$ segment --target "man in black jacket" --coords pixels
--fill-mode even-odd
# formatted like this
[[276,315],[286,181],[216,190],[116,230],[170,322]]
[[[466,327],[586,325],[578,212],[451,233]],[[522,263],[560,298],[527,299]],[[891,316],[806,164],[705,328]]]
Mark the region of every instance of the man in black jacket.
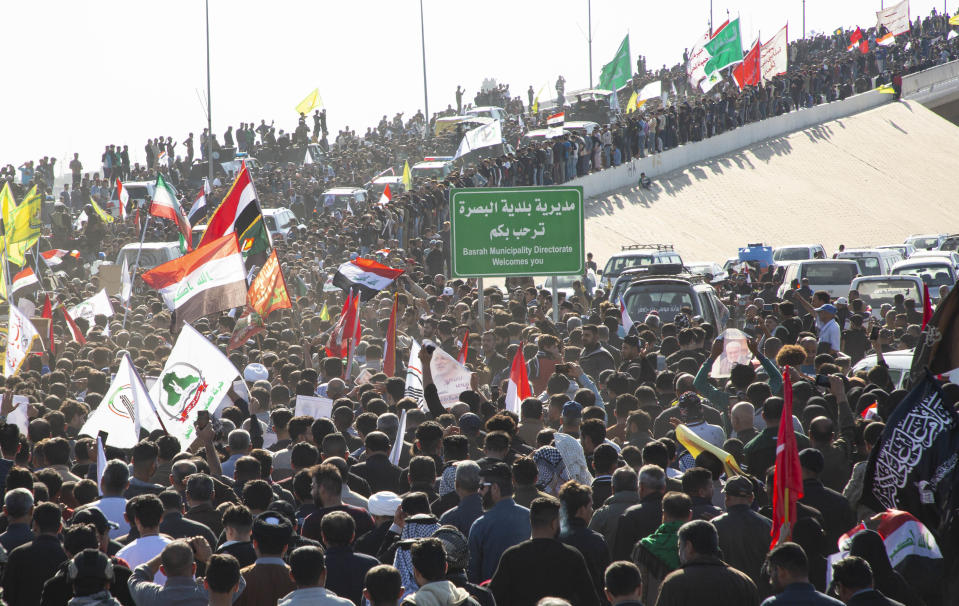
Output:
[[769,519],[755,512],[751,508],[754,497],[752,483],[745,477],[737,476],[730,479],[724,487],[726,512],[711,520],[718,532],[720,548],[723,554],[723,558],[728,564],[745,573],[760,587],[760,572],[769,548],[769,538],[771,523]]
[[873,571],[867,561],[857,556],[847,556],[833,565],[833,579],[838,597],[845,603],[852,606],[903,606],[900,602],[891,599],[887,597],[874,587]]
[[531,539],[509,548],[503,553],[489,586],[498,603],[516,606],[533,606],[542,598],[547,596],[563,598],[578,606],[598,606],[600,599],[595,591],[586,562],[578,550],[555,539],[559,530],[559,502],[551,497],[534,499],[530,506]]
[[171,490],[160,492],[159,497],[163,504],[164,512],[160,524],[160,532],[175,538],[191,538],[195,536],[203,536],[211,546],[217,545],[217,536],[204,524],[183,517],[183,505],[179,494]]
[[640,503],[629,508],[621,515],[619,520],[616,539],[613,550],[613,560],[629,560],[636,542],[654,532],[662,522],[662,499],[666,489],[666,478],[663,469],[656,465],[649,464],[642,467],[639,476],[639,489]]
[[603,595],[604,587],[604,573],[609,561],[609,552],[607,544],[602,535],[588,528],[587,525],[593,514],[592,493],[591,488],[572,480],[562,486],[559,493],[560,499],[565,508],[566,525],[560,539],[565,544],[575,547],[584,557],[598,595]]
[[839,493],[826,487],[818,478],[825,466],[824,458],[821,452],[811,447],[800,451],[799,458],[802,472],[804,496],[799,501],[824,513],[824,529],[827,555],[838,551],[838,539],[856,524],[855,515],[847,499]]
[[368,433],[364,441],[367,455],[364,461],[353,466],[351,472],[367,481],[373,493],[385,491],[394,492],[399,492],[399,484],[401,469],[390,462],[389,457],[391,446],[389,438],[385,433],[378,431]]
[[58,537],[61,527],[61,511],[55,503],[45,502],[35,508],[33,516],[33,528],[36,535],[33,541],[22,545],[11,552],[3,576],[3,596],[9,606],[36,606],[40,600],[44,583],[53,576],[61,564],[68,559]]
[[[72,557],[86,549],[101,549],[100,532],[94,525],[85,523],[73,523],[63,532],[63,546],[67,556]],[[67,604],[74,595],[73,584],[69,577],[67,562],[65,562],[51,579],[44,584],[40,601],[40,606],[59,606]],[[115,557],[111,557],[114,577],[109,589],[111,595],[125,606],[133,606],[134,602],[129,592],[127,581],[133,572]]]

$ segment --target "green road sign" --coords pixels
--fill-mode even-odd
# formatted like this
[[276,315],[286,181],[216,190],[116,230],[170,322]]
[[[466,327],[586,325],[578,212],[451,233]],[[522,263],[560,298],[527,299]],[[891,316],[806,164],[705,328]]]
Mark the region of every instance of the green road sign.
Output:
[[452,276],[457,277],[491,277],[549,275],[573,275],[583,273],[585,256],[584,237],[584,209],[582,186],[552,186],[544,187],[489,188],[455,189],[450,191],[451,222]]

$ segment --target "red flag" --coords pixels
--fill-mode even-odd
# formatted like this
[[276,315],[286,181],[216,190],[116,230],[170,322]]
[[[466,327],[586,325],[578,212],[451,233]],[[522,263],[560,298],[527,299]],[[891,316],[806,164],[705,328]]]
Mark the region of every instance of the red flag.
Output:
[[351,316],[353,293],[349,291],[338,319],[331,332],[326,351],[328,357],[342,357],[345,350],[344,346],[345,342],[347,326],[352,326],[352,320]]
[[869,50],[869,45],[868,40],[864,39],[860,42],[859,49],[862,54],[867,54]]
[[850,36],[850,43],[847,47],[847,51],[852,50],[863,38],[862,30],[858,27]]
[[508,384],[505,406],[507,411],[511,411],[518,415],[520,414],[520,406],[523,400],[529,397],[532,397],[525,360],[523,354],[524,343],[520,342],[516,353],[512,362]]
[[346,324],[346,328],[349,332],[350,336],[347,347],[348,355],[343,378],[347,380],[351,377],[351,369],[354,357],[355,347],[360,340],[361,332],[360,313],[359,309],[360,305],[361,295],[359,291],[353,301],[351,323]]
[[459,353],[458,358],[459,363],[465,365],[468,353],[468,340],[470,334],[468,328],[462,341],[461,349]]
[[392,308],[385,339],[385,343],[383,361],[383,370],[387,377],[391,377],[395,375],[396,361],[396,326],[397,304],[397,294],[394,293]]
[[773,522],[771,530],[771,549],[782,541],[789,540],[796,519],[797,511],[796,503],[803,495],[803,488],[797,444],[792,421],[793,397],[790,369],[787,365],[783,371],[783,391],[784,401],[777,438],[773,499]]
[[761,46],[758,38],[757,41],[745,56],[742,62],[733,69],[733,77],[737,84],[741,90],[746,86],[756,86],[760,81],[761,76],[760,59],[760,50]]
[[928,323],[933,318],[933,312],[928,285],[924,283],[923,286],[923,313],[921,330],[925,329]]
[[72,334],[73,338],[82,345],[86,345],[86,340],[78,326],[70,315],[65,306],[62,306],[61,309],[63,313],[65,321]]
[[139,208],[136,208],[134,216],[136,228],[138,232],[141,229]]
[[47,293],[45,300],[41,316],[43,318],[49,319],[48,338],[48,344],[51,355],[56,356],[56,350],[54,338],[53,323],[53,316],[52,303],[48,294]]

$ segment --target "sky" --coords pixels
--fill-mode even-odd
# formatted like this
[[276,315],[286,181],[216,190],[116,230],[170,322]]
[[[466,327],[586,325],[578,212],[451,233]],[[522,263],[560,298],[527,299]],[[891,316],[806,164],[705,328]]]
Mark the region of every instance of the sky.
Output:
[[[98,170],[104,144],[130,145],[132,161],[143,161],[146,138],[169,135],[181,142],[192,131],[197,140],[206,123],[206,51],[204,1],[170,0],[160,4],[138,0],[98,0],[94,2],[50,0],[43,2],[13,2],[4,7],[5,32],[0,39],[0,54],[12,69],[1,106],[5,132],[0,141],[0,166],[51,155],[64,166],[76,151],[87,170]],[[277,130],[296,128],[295,105],[317,87],[327,110],[330,138],[347,125],[359,133],[401,110],[408,118],[424,106],[419,0],[333,2],[314,0],[209,0],[213,128],[220,138],[228,125],[276,120]],[[464,103],[472,99],[485,77],[510,85],[512,95],[526,99],[526,88],[546,86],[550,97],[558,74],[565,76],[567,91],[589,87],[587,0],[556,0],[550,3],[498,0],[465,3],[458,0],[423,0],[429,109],[432,114],[454,104],[456,85],[466,88]],[[673,66],[708,27],[710,0],[641,1],[595,0],[591,4],[594,85],[603,64],[611,60],[623,37],[629,33],[632,65],[639,54],[646,56],[648,66]],[[807,32],[874,25],[881,0],[747,0],[712,2],[714,23],[740,15],[744,43],[769,38],[788,22],[790,41],[802,35],[804,6]],[[944,8],[944,0],[910,0],[911,18]]]

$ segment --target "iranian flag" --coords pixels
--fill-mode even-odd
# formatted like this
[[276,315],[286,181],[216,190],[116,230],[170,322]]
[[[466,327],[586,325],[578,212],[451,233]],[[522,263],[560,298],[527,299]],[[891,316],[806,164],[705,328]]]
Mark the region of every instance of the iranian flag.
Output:
[[176,314],[177,324],[189,322],[209,314],[237,307],[245,307],[247,302],[246,272],[235,234],[229,234],[201,246],[191,253],[163,264],[143,274],[142,280],[159,291],[167,307]]
[[510,372],[505,403],[506,410],[514,413],[520,416],[520,407],[522,402],[525,398],[532,397],[525,360],[523,354],[524,343],[521,341],[512,362]]
[[208,221],[206,230],[200,244],[202,246],[227,234],[235,233],[242,253],[246,255],[266,252],[271,246],[268,232],[265,227],[253,181],[246,164],[244,163],[230,189]]
[[127,219],[127,212],[126,208],[129,201],[129,195],[127,191],[123,186],[122,182],[117,177],[116,181],[118,201],[119,205],[119,215],[122,221]]
[[358,258],[342,264],[337,269],[332,281],[333,285],[349,291],[357,286],[366,300],[370,300],[381,290],[388,287],[404,270],[400,269],[394,269],[370,259]]
[[174,190],[167,184],[162,175],[158,175],[153,200],[149,212],[154,216],[171,220],[175,222],[181,235],[186,242],[187,250],[192,250],[191,226],[176,197]]

